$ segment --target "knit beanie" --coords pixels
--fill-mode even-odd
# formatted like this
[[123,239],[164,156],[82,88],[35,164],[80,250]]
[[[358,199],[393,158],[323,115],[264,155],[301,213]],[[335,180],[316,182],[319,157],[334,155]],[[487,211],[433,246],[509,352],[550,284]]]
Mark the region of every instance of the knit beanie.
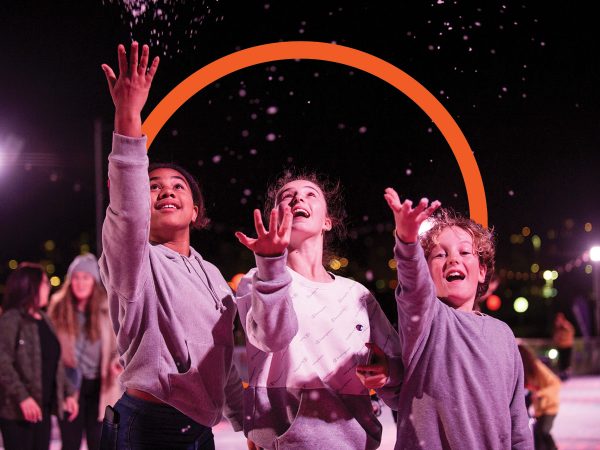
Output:
[[88,273],[93,276],[97,283],[101,283],[97,259],[92,253],[88,253],[86,254],[77,256],[70,265],[68,269],[67,276],[70,278],[74,272],[84,272]]

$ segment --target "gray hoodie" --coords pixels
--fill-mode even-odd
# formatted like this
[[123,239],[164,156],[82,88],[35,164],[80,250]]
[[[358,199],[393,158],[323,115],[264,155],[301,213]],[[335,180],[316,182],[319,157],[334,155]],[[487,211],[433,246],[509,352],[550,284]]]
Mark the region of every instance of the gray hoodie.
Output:
[[233,323],[236,311],[231,290],[217,268],[205,260],[192,248],[188,258],[162,245],[149,243],[150,211],[148,160],[146,153],[146,138],[131,138],[114,134],[112,152],[109,157],[110,200],[103,228],[103,253],[99,261],[102,279],[108,291],[111,317],[124,370],[120,378],[124,387],[145,391],[179,410],[198,423],[210,427],[219,422],[223,411],[236,431],[242,429],[242,383],[233,362]]
[[422,247],[418,244],[405,244],[397,239],[394,253],[397,263],[398,285],[396,293],[399,331],[405,374],[397,405],[398,421],[396,449],[419,450],[483,449],[490,450],[533,450],[532,434],[528,427],[528,418],[525,402],[523,368],[513,332],[506,324],[485,314],[461,311],[448,306],[436,297],[436,291]]

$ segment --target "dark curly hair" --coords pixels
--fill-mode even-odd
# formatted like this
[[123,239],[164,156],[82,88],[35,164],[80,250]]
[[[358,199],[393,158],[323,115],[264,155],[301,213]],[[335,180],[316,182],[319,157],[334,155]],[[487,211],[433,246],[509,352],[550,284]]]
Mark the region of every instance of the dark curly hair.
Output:
[[163,168],[171,169],[177,171],[183,176],[190,188],[192,195],[194,206],[198,206],[198,215],[195,221],[190,224],[190,228],[199,230],[207,227],[211,220],[206,216],[205,203],[200,187],[196,179],[185,169],[177,164],[168,162],[152,162],[148,168],[148,174],[155,170]]
[[432,227],[420,236],[420,243],[424,250],[427,260],[435,244],[436,238],[445,228],[452,227],[461,228],[472,236],[473,240],[473,247],[479,258],[479,264],[487,268],[484,282],[478,284],[474,307],[478,309],[480,299],[488,290],[489,284],[494,272],[495,262],[495,238],[493,229],[488,229],[468,218],[450,209],[440,208],[434,216],[430,219],[432,223]]
[[288,183],[298,180],[305,180],[317,185],[323,194],[326,203],[327,211],[327,216],[331,221],[332,227],[330,231],[325,233],[324,238],[324,252],[323,261],[327,261],[334,253],[334,244],[345,239],[347,232],[345,222],[347,215],[344,206],[342,190],[342,186],[339,180],[332,180],[328,177],[313,170],[303,168],[303,169],[290,168],[285,170],[269,185],[267,190],[263,214],[267,222],[271,211],[277,205],[277,195],[282,188]]

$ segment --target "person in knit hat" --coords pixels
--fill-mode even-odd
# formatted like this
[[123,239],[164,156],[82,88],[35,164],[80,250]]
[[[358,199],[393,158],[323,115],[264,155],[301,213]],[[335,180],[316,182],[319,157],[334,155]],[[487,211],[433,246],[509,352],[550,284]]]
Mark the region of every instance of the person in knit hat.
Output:
[[97,259],[92,253],[76,256],[68,268],[65,284],[52,296],[48,314],[56,329],[61,346],[62,360],[70,380],[79,390],[78,400],[80,413],[76,420],[71,421],[59,416],[63,450],[80,449],[84,431],[86,437],[87,445],[90,450],[98,449],[100,439],[101,423],[106,405],[113,404],[118,398],[121,392],[116,378],[122,370],[118,360],[115,335],[111,327],[106,292],[101,282]]

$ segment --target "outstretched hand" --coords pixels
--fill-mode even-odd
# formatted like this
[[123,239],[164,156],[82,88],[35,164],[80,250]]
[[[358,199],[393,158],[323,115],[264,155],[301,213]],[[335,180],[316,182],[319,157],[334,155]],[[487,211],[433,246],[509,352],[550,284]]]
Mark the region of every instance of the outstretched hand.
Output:
[[401,203],[399,196],[395,190],[391,188],[386,188],[384,196],[387,202],[394,215],[396,228],[396,234],[404,243],[413,243],[417,241],[418,237],[419,227],[426,219],[430,217],[441,204],[437,199],[429,205],[429,200],[426,198],[422,198],[416,207],[412,209],[412,201],[408,199]]
[[269,230],[266,230],[263,224],[260,211],[257,209],[254,210],[254,221],[257,234],[257,238],[251,238],[239,231],[234,234],[242,244],[259,256],[278,256],[282,255],[288,246],[290,241],[293,217],[290,209],[286,208],[280,225],[279,222],[279,214],[277,209],[271,210],[269,225]]
[[138,62],[138,42],[132,42],[128,61],[125,48],[122,44],[118,46],[118,57],[119,73],[118,78],[111,67],[105,64],[101,66],[105,74],[113,102],[115,106],[115,131],[120,134],[136,137],[141,136],[141,112],[146,102],[151,84],[159,63],[158,56],[154,57],[150,66],[148,66],[149,58],[149,48],[146,44],[142,46],[142,52]]

